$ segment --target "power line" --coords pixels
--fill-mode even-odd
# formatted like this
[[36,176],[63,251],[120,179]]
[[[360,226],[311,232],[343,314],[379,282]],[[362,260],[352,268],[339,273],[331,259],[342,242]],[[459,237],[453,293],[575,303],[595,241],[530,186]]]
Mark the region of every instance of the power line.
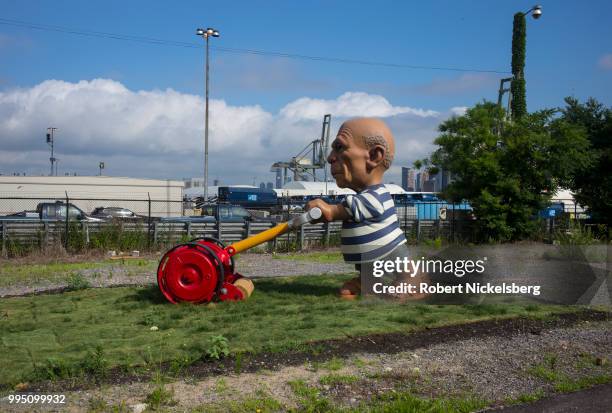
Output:
[[[307,55],[251,49],[232,48],[211,46],[215,50],[221,52],[240,54],[245,54],[280,57],[285,58],[326,62],[348,64],[353,64],[404,69],[432,70],[445,71],[508,74],[508,71],[477,69],[439,66],[413,65],[385,62],[349,59]],[[83,36],[103,38],[124,41],[130,41],[162,46],[168,46],[190,48],[201,48],[201,45],[197,43],[185,42],[139,36],[112,33],[70,28],[60,26],[41,24],[9,19],[0,18],[0,24],[46,31],[51,31]]]

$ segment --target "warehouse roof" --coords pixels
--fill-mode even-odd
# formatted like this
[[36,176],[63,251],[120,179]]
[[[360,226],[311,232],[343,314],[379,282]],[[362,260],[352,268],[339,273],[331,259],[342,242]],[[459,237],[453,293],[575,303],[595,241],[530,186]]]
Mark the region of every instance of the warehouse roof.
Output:
[[[327,193],[329,195],[341,195],[352,194],[356,193],[352,189],[338,187],[335,182],[327,182],[293,181],[286,184],[283,188],[275,190],[279,196],[296,196],[319,195],[323,195]],[[385,184],[385,185],[391,194],[402,194],[407,193],[399,185],[393,184]]]

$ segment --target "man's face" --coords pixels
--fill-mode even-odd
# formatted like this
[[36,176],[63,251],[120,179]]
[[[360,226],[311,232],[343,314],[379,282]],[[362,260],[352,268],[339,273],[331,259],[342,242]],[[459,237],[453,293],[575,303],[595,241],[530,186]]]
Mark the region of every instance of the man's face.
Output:
[[327,159],[330,164],[331,173],[334,177],[338,186],[342,188],[349,188],[358,192],[367,186],[365,183],[366,175],[366,161],[369,156],[368,150],[353,136],[350,125],[343,125],[339,131],[336,139],[332,142],[331,151]]

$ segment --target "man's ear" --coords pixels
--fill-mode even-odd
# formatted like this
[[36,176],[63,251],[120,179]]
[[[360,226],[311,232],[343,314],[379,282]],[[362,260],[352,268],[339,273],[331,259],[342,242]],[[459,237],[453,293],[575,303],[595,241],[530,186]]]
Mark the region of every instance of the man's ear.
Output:
[[366,162],[366,165],[369,170],[373,170],[383,163],[386,154],[385,149],[382,145],[373,145],[368,151],[369,156]]

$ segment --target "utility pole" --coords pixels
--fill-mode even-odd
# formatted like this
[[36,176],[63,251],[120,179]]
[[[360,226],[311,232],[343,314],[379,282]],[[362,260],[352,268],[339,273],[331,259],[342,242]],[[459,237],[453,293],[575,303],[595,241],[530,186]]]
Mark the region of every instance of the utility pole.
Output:
[[[54,156],[54,131],[58,129],[55,127],[48,127],[47,130],[46,139],[48,146],[49,144],[51,148],[51,152],[50,163],[51,163],[50,176],[54,176],[54,164],[57,160]],[[55,172],[55,175],[57,175],[57,172]]]
[[524,73],[526,48],[526,21],[525,16],[530,13],[534,19],[540,18],[542,14],[542,9],[540,5],[536,5],[526,12],[519,12],[514,15],[513,26],[512,49],[512,60],[511,65],[513,77],[511,84],[511,115],[514,120],[518,119],[527,114],[526,93],[526,85]]

